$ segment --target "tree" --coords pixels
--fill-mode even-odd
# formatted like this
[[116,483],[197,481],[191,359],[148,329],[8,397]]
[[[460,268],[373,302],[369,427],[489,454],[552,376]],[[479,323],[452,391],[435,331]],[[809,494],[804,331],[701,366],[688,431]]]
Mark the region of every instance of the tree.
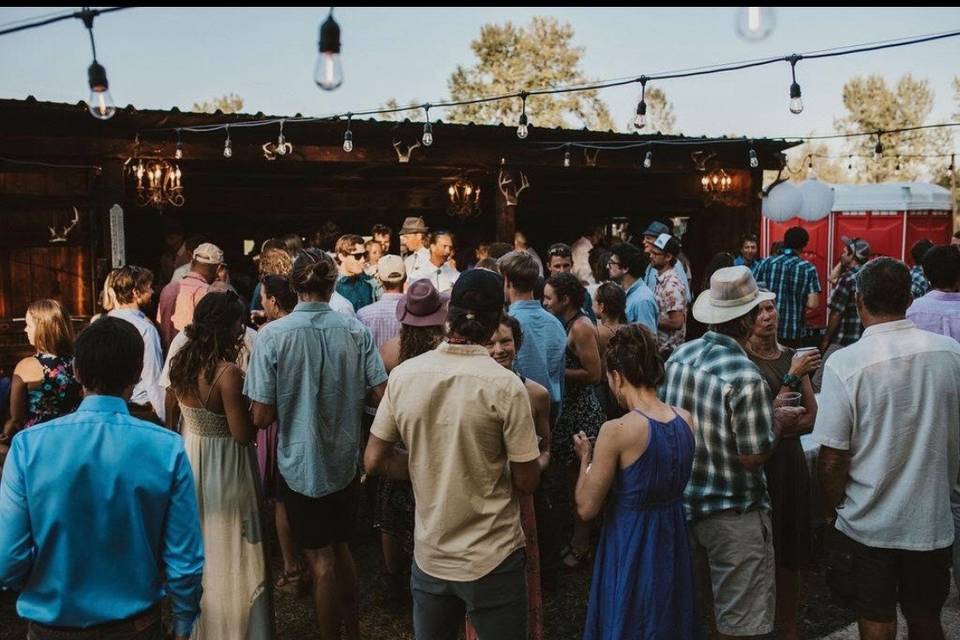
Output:
[[[675,133],[675,116],[673,110],[673,104],[668,99],[664,91],[658,87],[648,87],[644,95],[644,99],[647,105],[647,125],[641,130],[637,130],[634,125],[635,115],[631,116],[625,128],[627,132],[638,131],[643,134],[650,133],[657,133],[670,134]],[[638,93],[637,102],[641,99]]]
[[238,113],[242,110],[244,103],[243,98],[233,93],[217,97],[211,100],[200,102],[195,102],[192,107],[192,111],[200,113],[215,113],[218,109],[224,114]]
[[[888,130],[924,125],[933,105],[934,93],[927,80],[915,80],[911,74],[906,74],[898,82],[894,90],[889,89],[881,76],[854,77],[844,85],[843,100],[849,114],[833,122],[838,131],[844,133]],[[877,136],[861,136],[850,138],[848,153],[861,156],[857,176],[860,181],[881,182],[893,180],[913,181],[917,179],[926,168],[931,166],[924,159],[912,156],[942,153],[951,146],[951,136],[946,129],[929,129],[885,134],[879,137],[883,147],[883,158],[876,161],[873,157]]]
[[[840,161],[830,158],[830,146],[821,142],[807,141],[800,145],[787,150],[787,166],[784,171],[784,175],[789,177],[790,182],[799,183],[811,177],[810,168],[812,163],[813,175],[819,180],[832,184],[848,182],[850,179],[846,165]],[[854,170],[858,163],[853,162]],[[848,165],[851,161],[845,161]]]
[[[410,119],[411,121],[424,120],[425,114],[423,109],[413,108],[421,103],[415,99],[408,102],[409,109],[403,111],[399,111],[388,113],[377,114],[377,119],[385,121],[397,121],[406,119]],[[389,98],[381,108],[386,109],[396,109],[400,107],[399,102],[394,98]],[[431,120],[435,120],[435,114],[431,116]]]
[[[477,60],[476,64],[468,68],[458,65],[447,82],[452,100],[465,100],[494,95],[507,94],[559,86],[583,84],[589,81],[580,67],[584,49],[570,45],[575,32],[569,24],[559,24],[553,17],[534,17],[528,26],[518,27],[509,22],[502,25],[490,24],[482,26],[479,38],[470,43]],[[527,114],[532,127],[560,127],[583,126],[601,130],[614,128],[608,109],[596,90],[580,92],[530,96],[527,100]],[[515,124],[521,112],[521,99],[514,99],[459,106],[447,110],[445,119],[453,123]],[[566,121],[570,115],[577,124]]]

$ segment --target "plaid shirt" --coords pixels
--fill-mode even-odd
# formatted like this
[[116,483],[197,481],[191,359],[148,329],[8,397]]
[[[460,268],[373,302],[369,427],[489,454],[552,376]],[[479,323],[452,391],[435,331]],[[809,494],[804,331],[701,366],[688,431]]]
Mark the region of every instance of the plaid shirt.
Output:
[[839,279],[835,288],[832,293],[828,305],[828,309],[841,315],[841,322],[836,332],[830,337],[830,342],[845,346],[858,342],[863,329],[857,309],[855,297],[856,290],[855,277],[861,267],[855,266],[846,271]]
[[916,265],[910,269],[911,281],[911,290],[913,298],[916,299],[921,297],[929,291],[929,284],[925,277],[921,265]]
[[776,295],[776,304],[779,316],[778,337],[784,340],[794,340],[802,338],[806,335],[804,316],[808,294],[821,292],[816,269],[813,264],[802,259],[792,250],[786,249],[782,254],[768,258],[755,265],[753,272],[757,282],[766,287]]
[[727,509],[770,509],[763,468],[750,472],[738,460],[739,455],[767,454],[773,443],[773,421],[771,393],[757,367],[750,361],[741,347],[733,338],[710,331],[698,340],[688,342],[677,349],[667,363],[666,380],[659,393],[661,401],[690,411],[699,426],[691,475],[686,487],[684,496],[688,519],[695,521]]
[[397,320],[396,313],[398,302],[404,295],[397,293],[385,293],[379,301],[364,307],[357,311],[357,317],[370,331],[377,348],[381,347],[384,343],[398,334],[402,324]]

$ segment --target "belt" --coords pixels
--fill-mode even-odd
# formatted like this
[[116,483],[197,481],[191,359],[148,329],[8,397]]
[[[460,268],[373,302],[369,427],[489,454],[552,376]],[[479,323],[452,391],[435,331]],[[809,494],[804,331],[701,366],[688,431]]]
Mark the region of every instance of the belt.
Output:
[[160,604],[156,604],[142,612],[121,620],[109,621],[83,628],[77,627],[48,625],[36,622],[30,621],[30,625],[43,632],[42,638],[54,639],[59,638],[74,638],[95,637],[98,632],[129,630],[140,632],[160,621]]

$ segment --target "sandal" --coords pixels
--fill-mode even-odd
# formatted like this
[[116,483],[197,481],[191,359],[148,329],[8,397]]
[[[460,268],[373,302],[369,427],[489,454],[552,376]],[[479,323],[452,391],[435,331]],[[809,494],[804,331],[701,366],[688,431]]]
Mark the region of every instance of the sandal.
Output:
[[568,545],[561,551],[562,563],[563,567],[567,569],[572,570],[579,568],[591,560],[594,552],[589,548],[581,552],[576,550],[572,545]]

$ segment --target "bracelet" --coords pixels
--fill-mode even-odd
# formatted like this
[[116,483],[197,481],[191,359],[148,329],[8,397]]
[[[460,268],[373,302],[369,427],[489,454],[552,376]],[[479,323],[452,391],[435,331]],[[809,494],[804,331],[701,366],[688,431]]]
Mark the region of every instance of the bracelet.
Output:
[[789,373],[784,375],[782,380],[782,384],[786,386],[795,391],[798,391],[801,387],[801,379],[794,375]]

